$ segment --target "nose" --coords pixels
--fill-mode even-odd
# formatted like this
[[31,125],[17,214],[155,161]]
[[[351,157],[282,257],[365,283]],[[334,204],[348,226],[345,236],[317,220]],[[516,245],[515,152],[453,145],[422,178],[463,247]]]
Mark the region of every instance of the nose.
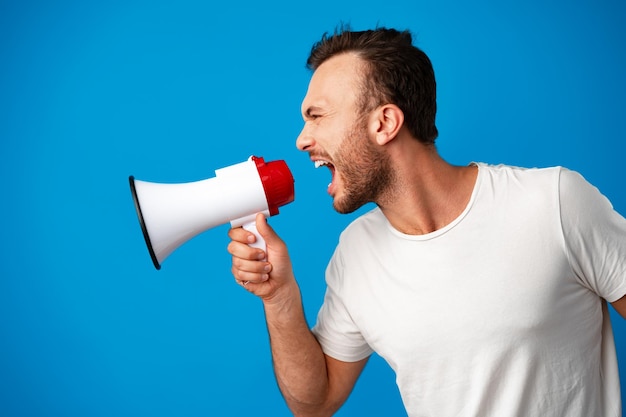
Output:
[[306,125],[305,125],[302,130],[298,136],[296,140],[296,147],[301,151],[306,151],[310,149],[314,144],[314,140],[308,132]]

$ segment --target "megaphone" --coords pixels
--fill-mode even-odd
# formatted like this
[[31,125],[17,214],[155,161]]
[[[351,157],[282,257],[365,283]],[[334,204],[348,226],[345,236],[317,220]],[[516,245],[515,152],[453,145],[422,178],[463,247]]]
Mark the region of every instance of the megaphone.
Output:
[[133,176],[129,177],[131,191],[144,238],[156,270],[161,269],[161,264],[171,253],[188,240],[209,229],[230,222],[232,227],[242,226],[256,235],[256,243],[251,245],[265,249],[265,243],[256,229],[255,220],[257,213],[262,213],[267,217],[279,214],[279,207],[294,201],[294,179],[284,160],[271,161],[267,163],[260,157],[251,156],[247,161],[216,170],[215,177],[189,183],[167,184],[136,180]]

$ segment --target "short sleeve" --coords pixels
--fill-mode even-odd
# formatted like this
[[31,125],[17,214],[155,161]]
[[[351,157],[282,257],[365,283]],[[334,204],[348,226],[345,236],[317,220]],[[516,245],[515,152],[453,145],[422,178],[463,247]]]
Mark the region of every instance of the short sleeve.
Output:
[[327,288],[323,304],[318,314],[316,325],[312,329],[325,354],[339,360],[346,362],[355,362],[370,356],[373,352],[351,317],[349,310],[346,306],[345,294],[342,293],[343,285],[343,266],[338,249],[333,256],[326,270],[326,276]]
[[579,174],[562,168],[559,180],[559,192],[561,221],[566,248],[571,266],[584,285],[609,302],[614,302],[626,294],[626,219],[614,210],[609,200]]

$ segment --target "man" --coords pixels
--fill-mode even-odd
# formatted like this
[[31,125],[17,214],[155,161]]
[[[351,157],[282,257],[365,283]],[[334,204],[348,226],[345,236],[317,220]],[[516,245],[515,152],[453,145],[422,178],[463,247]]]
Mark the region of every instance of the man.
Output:
[[245,244],[254,241],[253,235],[240,228],[229,231],[234,278],[263,301],[278,384],[292,412],[298,416],[330,416],[344,403],[372,352],[380,354],[394,370],[405,407],[410,416],[576,416],[581,417],[622,416],[615,349],[606,302],[610,302],[623,317],[626,313],[626,220],[613,210],[608,200],[578,174],[563,168],[525,169],[477,163],[462,167],[450,165],[439,156],[435,147],[435,78],[428,56],[412,45],[411,34],[383,28],[364,32],[339,31],[315,44],[307,64],[314,70],[302,108],[305,124],[296,144],[318,166],[326,165],[333,175],[328,190],[336,210],[346,214],[371,201],[378,207],[354,221],[343,233],[326,273],[327,292],[314,329],[308,328],[287,248],[260,215],[257,219],[258,230],[267,243],[267,254]]

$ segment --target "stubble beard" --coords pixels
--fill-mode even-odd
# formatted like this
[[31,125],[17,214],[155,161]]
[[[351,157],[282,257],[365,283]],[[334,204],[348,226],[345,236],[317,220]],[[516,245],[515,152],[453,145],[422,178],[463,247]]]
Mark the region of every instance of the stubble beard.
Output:
[[335,211],[344,214],[352,213],[366,204],[372,202],[377,203],[389,189],[393,176],[393,172],[389,156],[375,145],[368,136],[367,128],[364,121],[359,121],[347,135],[334,159],[335,167],[339,169],[343,182],[343,195],[335,197],[333,204]]

